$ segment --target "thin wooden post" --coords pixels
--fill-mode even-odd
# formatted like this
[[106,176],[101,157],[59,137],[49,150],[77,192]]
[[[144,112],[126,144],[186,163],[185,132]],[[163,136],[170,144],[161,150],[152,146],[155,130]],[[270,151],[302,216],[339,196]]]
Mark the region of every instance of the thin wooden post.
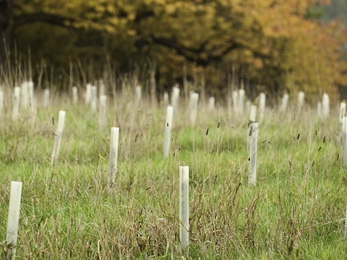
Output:
[[11,185],[10,198],[8,216],[7,229],[6,238],[6,242],[8,249],[7,255],[7,259],[15,259],[16,250],[18,233],[18,229],[20,210],[21,197],[22,187],[22,182],[11,181]]
[[260,125],[263,122],[265,110],[266,101],[266,97],[265,93],[260,93],[259,98],[259,117],[258,121]]
[[189,104],[190,110],[190,123],[192,127],[194,127],[196,119],[197,109],[198,104],[199,94],[194,92],[191,92],[190,95],[190,106]]
[[62,135],[63,133],[65,118],[66,112],[64,111],[59,111],[58,125],[55,134],[55,141],[51,158],[51,165],[54,165],[54,162],[58,159],[59,155],[60,148]]
[[111,187],[114,185],[117,171],[118,150],[119,136],[119,128],[117,127],[113,127],[111,128],[110,147],[110,156],[109,175],[109,187]]
[[342,132],[343,148],[343,165],[346,166],[347,166],[347,117],[343,117],[342,126]]
[[179,185],[180,189],[180,200],[179,209],[180,231],[180,241],[181,251],[183,251],[187,249],[189,245],[189,229],[190,231],[189,222],[189,166],[181,166],[179,167],[180,177]]
[[280,111],[281,113],[285,113],[287,109],[288,105],[289,95],[286,93],[285,93],[282,98],[281,103]]
[[257,159],[257,149],[258,129],[258,124],[257,122],[254,122],[250,123],[249,133],[250,137],[250,153],[249,162],[250,160],[249,167],[249,175],[248,184],[251,185],[256,185],[256,179]]

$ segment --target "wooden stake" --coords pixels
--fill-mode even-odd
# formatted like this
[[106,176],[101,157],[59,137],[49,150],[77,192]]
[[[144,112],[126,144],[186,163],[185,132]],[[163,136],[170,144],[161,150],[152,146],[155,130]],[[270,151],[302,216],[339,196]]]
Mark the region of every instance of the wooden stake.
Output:
[[60,148],[62,135],[63,133],[65,118],[66,112],[64,111],[59,111],[58,125],[57,128],[55,135],[55,141],[51,158],[51,165],[54,165],[54,162],[58,159],[59,155]]
[[190,123],[192,127],[194,127],[196,119],[197,109],[198,104],[199,94],[194,92],[191,92],[190,95],[190,106],[189,104],[190,112]]
[[13,259],[15,258],[17,242],[18,231],[18,227],[20,211],[21,196],[22,188],[22,182],[11,181],[11,187],[9,207],[6,238],[6,243],[8,248],[7,257],[7,259]]
[[260,93],[259,98],[259,117],[258,121],[260,125],[263,122],[265,110],[266,101],[266,97],[265,93]]
[[78,102],[78,89],[75,85],[73,88],[72,86],[73,100],[73,104],[77,104]]
[[109,175],[109,187],[111,187],[114,185],[117,171],[118,150],[119,136],[119,128],[117,127],[112,127],[111,129],[110,148],[110,156]]
[[347,117],[343,117],[342,126],[342,132],[343,148],[343,165],[346,166],[347,166]]
[[250,123],[249,133],[250,137],[250,153],[249,162],[250,160],[249,167],[249,175],[248,184],[251,185],[256,185],[256,179],[257,159],[257,149],[258,129],[258,124],[257,122],[254,122]]
[[19,112],[20,96],[21,88],[19,87],[15,87],[14,90],[13,107],[12,115],[12,119],[15,120],[17,119]]
[[180,176],[180,180],[179,184],[180,190],[180,199],[179,210],[180,230],[180,241],[181,251],[183,251],[187,249],[189,245],[189,166],[180,166],[179,168]]

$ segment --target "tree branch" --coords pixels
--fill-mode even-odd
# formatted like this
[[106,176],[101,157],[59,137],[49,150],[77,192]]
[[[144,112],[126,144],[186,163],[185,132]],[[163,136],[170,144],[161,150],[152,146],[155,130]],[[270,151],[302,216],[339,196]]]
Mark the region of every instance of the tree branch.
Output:
[[14,28],[18,27],[24,24],[32,23],[37,22],[42,22],[60,26],[64,27],[68,27],[68,23],[71,23],[75,21],[75,19],[68,17],[61,16],[52,14],[40,13],[33,13],[31,14],[25,14],[17,16],[14,20]]
[[150,36],[153,42],[160,45],[167,47],[167,48],[172,49],[176,51],[178,55],[180,55],[184,57],[189,61],[195,62],[203,66],[205,66],[208,64],[207,61],[199,57],[200,51],[198,51],[202,48],[196,49],[198,50],[188,47],[186,47],[177,43],[174,39],[164,38],[152,36]]
[[[178,43],[173,39],[156,37],[154,36],[150,36],[153,42],[174,50],[180,55],[184,57],[189,61],[194,62],[202,66],[206,66],[213,62],[218,62],[222,60],[224,56],[230,52],[230,51],[235,49],[244,47],[243,45],[236,43],[230,41],[228,45],[221,49],[218,54],[213,54],[220,48],[215,48],[211,50],[206,50],[206,47],[209,42],[210,41],[206,41],[201,44],[199,48],[196,49],[189,47],[184,46]],[[202,54],[207,54],[207,57],[202,57]]]

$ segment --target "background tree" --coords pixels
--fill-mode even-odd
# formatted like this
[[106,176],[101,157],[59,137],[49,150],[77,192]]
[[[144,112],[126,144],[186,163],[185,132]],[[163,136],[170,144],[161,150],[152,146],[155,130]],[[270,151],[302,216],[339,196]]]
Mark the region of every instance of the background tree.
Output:
[[[83,63],[94,63],[102,72],[107,56],[112,60],[120,72],[126,72],[136,67],[144,67],[150,61],[157,64],[156,68],[162,84],[170,85],[183,75],[183,63],[187,66],[188,76],[193,79],[202,81],[202,77],[196,75],[197,71],[218,76],[218,78],[209,77],[206,81],[208,89],[226,88],[227,76],[234,66],[238,77],[234,82],[245,82],[248,90],[262,84],[268,92],[280,94],[284,91],[294,92],[301,88],[313,96],[325,91],[337,96],[336,86],[343,84],[345,78],[342,43],[346,41],[343,29],[338,22],[323,24],[317,18],[312,8],[322,4],[321,1],[313,0],[272,1],[242,0],[196,0],[192,1],[174,0],[105,0],[98,1],[66,0],[57,1],[47,0],[24,1],[0,0],[0,29],[6,43],[13,49],[16,43],[18,51],[24,57],[30,48],[33,61],[43,59],[48,63],[67,70],[71,61],[79,60]],[[3,51],[0,59],[5,60],[5,55]]]
[[347,2],[343,0],[331,0],[331,2],[330,4],[323,7],[323,10],[324,12],[322,16],[322,20],[327,21],[329,21],[337,19],[341,19],[343,23],[347,24]]

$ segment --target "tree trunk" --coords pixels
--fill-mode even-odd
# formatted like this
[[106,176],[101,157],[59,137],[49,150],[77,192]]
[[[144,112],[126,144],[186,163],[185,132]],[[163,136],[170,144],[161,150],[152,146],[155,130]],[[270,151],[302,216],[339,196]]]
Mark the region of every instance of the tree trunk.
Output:
[[5,63],[7,59],[6,52],[10,51],[9,50],[9,47],[11,44],[13,29],[13,18],[12,20],[13,15],[14,1],[12,0],[0,0],[0,53],[0,64]]

